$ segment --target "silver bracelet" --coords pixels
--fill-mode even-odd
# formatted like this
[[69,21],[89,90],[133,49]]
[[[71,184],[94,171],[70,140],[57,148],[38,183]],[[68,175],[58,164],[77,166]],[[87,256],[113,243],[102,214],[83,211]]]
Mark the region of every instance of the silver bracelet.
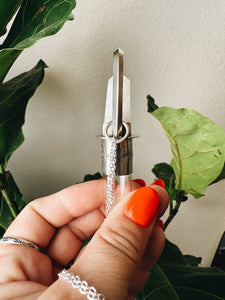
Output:
[[4,237],[0,239],[0,244],[6,244],[19,245],[26,246],[41,252],[40,248],[36,245],[33,243],[32,243],[29,241],[23,239],[12,237]]
[[70,283],[71,285],[74,289],[78,289],[80,293],[86,295],[89,300],[105,300],[105,296],[102,294],[97,293],[96,289],[93,287],[89,287],[87,282],[85,281],[81,281],[79,276],[77,274],[76,276],[65,269],[59,273],[58,276],[58,277],[63,279]]

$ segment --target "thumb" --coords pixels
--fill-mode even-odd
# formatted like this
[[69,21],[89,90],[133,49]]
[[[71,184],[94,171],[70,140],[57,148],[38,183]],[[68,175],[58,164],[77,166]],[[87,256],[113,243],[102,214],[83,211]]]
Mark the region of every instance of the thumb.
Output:
[[143,187],[130,194],[128,198],[120,202],[113,210],[94,236],[91,241],[72,267],[71,270],[73,273],[77,274],[91,285],[95,286],[97,290],[105,295],[107,299],[126,299],[128,295],[128,290],[134,274],[138,268],[144,254],[154,228],[158,214],[162,214],[162,210],[165,205],[161,203],[166,193],[164,189],[157,186],[157,190],[151,187]]

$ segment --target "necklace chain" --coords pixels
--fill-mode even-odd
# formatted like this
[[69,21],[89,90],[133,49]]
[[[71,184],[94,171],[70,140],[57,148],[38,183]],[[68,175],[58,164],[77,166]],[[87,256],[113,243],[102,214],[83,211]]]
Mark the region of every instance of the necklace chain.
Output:
[[107,196],[105,210],[105,216],[107,217],[114,205],[114,190],[116,171],[116,146],[117,148],[116,142],[116,138],[114,137],[113,136],[110,140],[110,151],[109,162],[110,160],[109,167],[109,173],[107,179]]

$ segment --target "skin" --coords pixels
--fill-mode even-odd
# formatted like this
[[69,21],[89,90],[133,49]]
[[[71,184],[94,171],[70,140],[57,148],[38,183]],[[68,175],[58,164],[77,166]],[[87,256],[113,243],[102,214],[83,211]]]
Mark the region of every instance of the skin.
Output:
[[[168,205],[168,195],[162,187],[156,185],[150,186],[157,191],[160,201],[158,209],[151,223],[146,227],[140,226],[127,217],[124,213],[124,207],[134,191],[130,193],[117,204],[106,220],[104,216],[104,205],[106,197],[106,180],[98,180],[74,185],[52,195],[35,200],[27,205],[6,231],[5,236],[21,238],[33,242],[43,250],[40,252],[25,246],[11,245],[0,245],[0,283],[1,299],[17,299],[29,300],[38,299],[43,300],[56,299],[88,299],[62,279],[58,279],[57,275],[71,260],[76,258],[69,271],[80,276],[81,280],[86,280],[90,286],[94,286],[99,293],[103,293],[107,299],[134,299],[136,294],[143,286],[149,275],[151,269],[163,250],[165,239],[163,230],[156,224],[156,220],[162,216]],[[88,245],[82,248],[83,241],[95,234]],[[136,182],[134,189],[140,187]]]

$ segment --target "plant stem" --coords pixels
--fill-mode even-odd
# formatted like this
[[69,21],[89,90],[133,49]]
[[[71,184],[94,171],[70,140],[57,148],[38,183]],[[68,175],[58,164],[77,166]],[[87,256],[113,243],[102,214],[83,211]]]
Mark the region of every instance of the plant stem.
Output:
[[11,201],[7,192],[6,189],[2,189],[1,193],[5,200],[14,218],[16,218],[18,214],[18,210],[17,209],[14,205],[12,201]]
[[172,211],[170,213],[167,219],[164,224],[163,228],[164,232],[168,226],[173,219],[177,213],[181,204],[181,202],[180,201],[176,201],[176,204]]
[[170,197],[169,202],[169,214],[172,214],[173,210],[173,201]]

